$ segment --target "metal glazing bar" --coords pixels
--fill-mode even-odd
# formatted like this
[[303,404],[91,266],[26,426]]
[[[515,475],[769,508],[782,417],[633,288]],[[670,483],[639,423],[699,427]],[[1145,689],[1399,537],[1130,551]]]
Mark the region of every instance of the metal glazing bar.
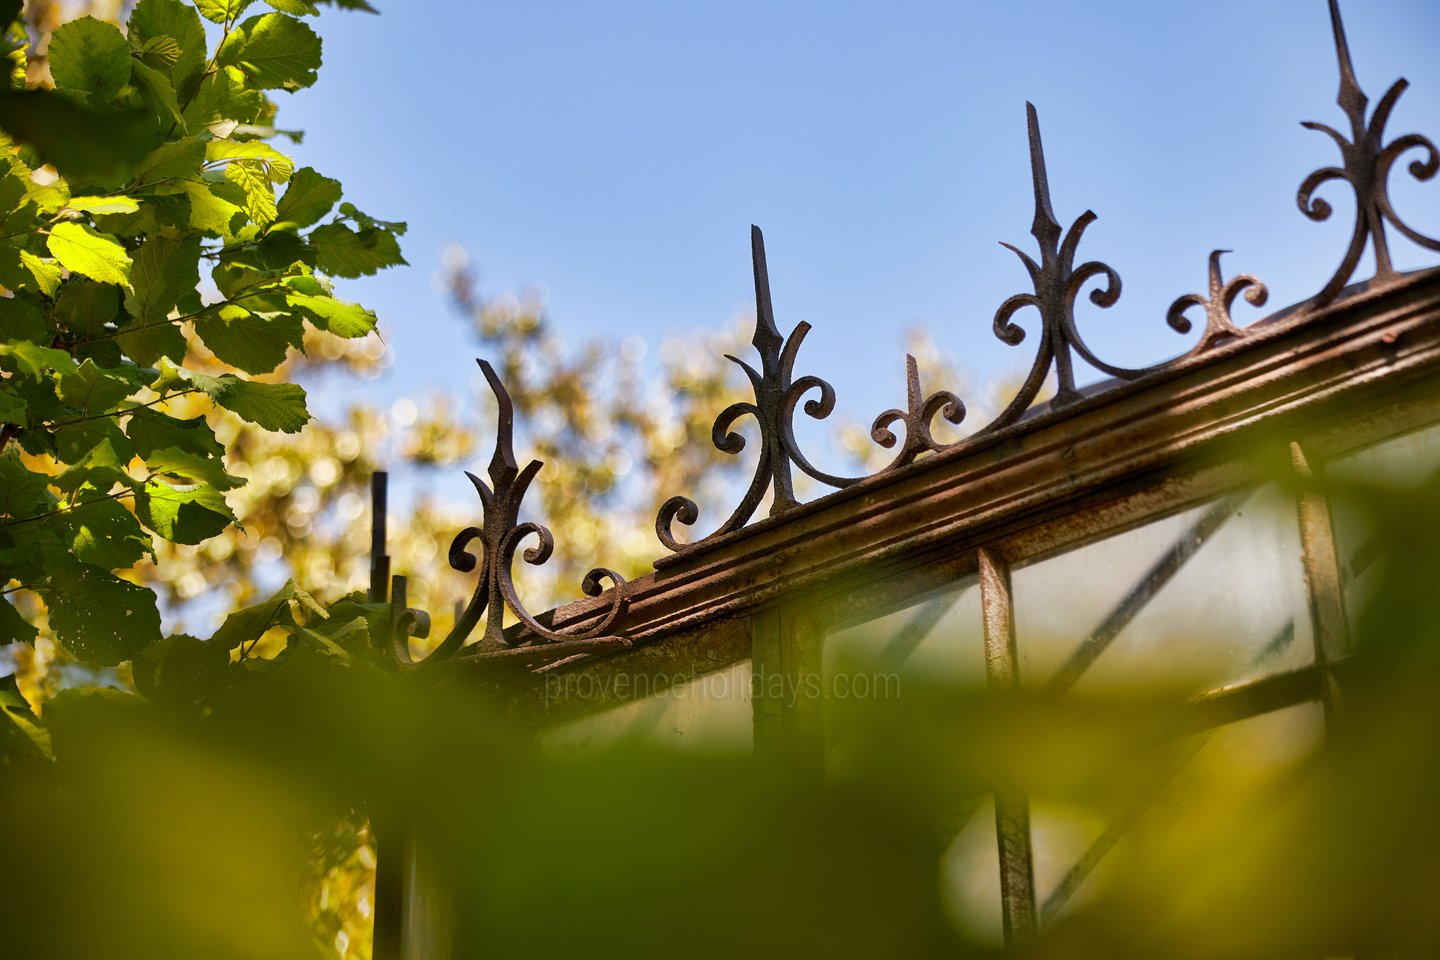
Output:
[[[888,672],[900,669],[909,658],[927,638],[944,617],[950,612],[967,591],[969,587],[951,595],[939,597],[919,605],[886,643],[871,664],[876,671]],[[850,727],[837,717],[832,721],[828,735],[828,743],[833,746],[841,741]]]
[[1049,924],[1113,847],[1153,804],[1165,789],[1204,746],[1215,728],[1270,713],[1320,698],[1323,678],[1321,669],[1314,665],[1297,670],[1247,681],[1204,693],[1191,700],[1181,733],[1189,736],[1176,745],[1176,752],[1160,763],[1138,792],[1068,872],[1041,907],[1040,917],[1042,926]]
[[1042,925],[1049,925],[1086,879],[1124,835],[1153,804],[1181,771],[1209,740],[1207,735],[1194,740],[1180,744],[1174,754],[1161,763],[1126,807],[1106,828],[1062,879],[1054,891],[1046,899],[1041,909],[1040,918]]
[[760,611],[751,617],[752,697],[756,755],[770,758],[804,779],[823,777],[825,705],[821,680],[824,627],[815,616],[808,602],[801,600]]
[[1068,691],[1109,646],[1118,635],[1179,572],[1188,561],[1238,508],[1250,493],[1245,492],[1229,496],[1219,501],[1188,529],[1131,588],[1101,624],[1071,655],[1049,682],[1048,691],[1057,695]]
[[[1007,945],[1025,944],[1034,941],[1038,929],[1028,798],[1003,785],[996,790],[995,804],[1000,870],[1004,933]],[[1019,677],[1009,565],[1005,559],[981,547],[977,552],[983,619],[988,685],[992,692],[1002,695],[1017,690]]]

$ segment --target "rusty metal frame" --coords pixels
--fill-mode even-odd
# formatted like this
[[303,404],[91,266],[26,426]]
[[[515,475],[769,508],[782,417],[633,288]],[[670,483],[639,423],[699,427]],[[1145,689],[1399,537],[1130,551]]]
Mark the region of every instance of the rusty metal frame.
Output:
[[[1120,296],[1120,276],[1098,260],[1074,265],[1080,236],[1096,215],[1086,210],[1064,234],[1052,208],[1037,112],[1026,104],[1039,262],[1015,247],[1035,290],[1006,299],[994,315],[993,332],[1012,346],[1026,339],[1013,316],[1030,306],[1040,315],[1035,360],[1018,396],[993,421],[957,444],[939,444],[929,430],[936,415],[958,425],[967,413],[959,395],[922,390],[913,360],[907,360],[907,401],[875,418],[871,439],[897,455],[874,476],[842,477],[820,470],[799,449],[792,425],[797,408],[818,419],[833,411],[835,391],[819,377],[792,375],[808,323],[783,336],[772,312],[763,235],[752,227],[758,366],[731,357],[748,375],[754,399],[734,403],[717,417],[711,439],[722,452],[740,454],[746,441],[731,428],[740,417],[754,417],[761,436],[754,474],[737,507],[709,534],[683,544],[673,527],[697,523],[701,508],[683,495],[665,501],[655,529],[666,550],[653,573],[628,581],[600,567],[585,578],[584,598],[534,617],[519,604],[510,571],[521,539],[535,538],[523,559],[542,564],[554,547],[548,529],[517,519],[521,500],[540,463],[518,469],[511,447],[513,416],[503,382],[481,361],[501,411],[488,483],[470,475],[483,504],[482,524],[460,532],[449,554],[452,567],[478,573],[476,590],[460,622],[423,663],[409,657],[409,637],[427,631],[429,618],[405,605],[404,577],[390,577],[383,539],[384,496],[378,494],[373,599],[392,603],[392,634],[386,651],[400,670],[423,671],[427,682],[466,685],[478,695],[498,698],[520,727],[540,728],[620,706],[633,694],[752,661],[755,670],[796,679],[819,670],[826,635],[965,577],[980,582],[987,669],[992,690],[1005,691],[1019,683],[1009,570],[1202,504],[1217,504],[1157,563],[1051,684],[1062,691],[1198,548],[1254,483],[1284,473],[1298,479],[1297,518],[1316,654],[1311,666],[1205,693],[1191,704],[1196,731],[1303,702],[1322,702],[1330,723],[1348,646],[1341,576],[1328,505],[1311,481],[1330,459],[1440,419],[1440,269],[1398,275],[1388,259],[1387,226],[1427,250],[1440,245],[1399,219],[1388,199],[1387,179],[1401,153],[1422,151],[1408,172],[1423,181],[1440,171],[1440,156],[1431,140],[1414,133],[1384,143],[1384,125],[1406,82],[1394,83],[1368,119],[1335,0],[1329,2],[1341,78],[1338,102],[1351,125],[1350,137],[1316,123],[1340,148],[1343,166],[1322,168],[1303,180],[1297,199],[1306,218],[1324,221],[1332,208],[1313,194],[1325,181],[1342,180],[1356,192],[1356,224],[1338,269],[1313,298],[1244,327],[1230,312],[1241,294],[1255,308],[1266,304],[1265,286],[1248,274],[1225,279],[1218,249],[1209,258],[1208,292],[1177,297],[1164,320],[1182,334],[1193,328],[1188,311],[1202,309],[1205,325],[1193,347],[1175,359],[1141,370],[1102,362],[1080,338],[1072,315],[1078,295],[1092,279],[1091,303],[1109,308]],[[1125,818],[1112,825],[1046,902],[1036,904],[1027,798],[1001,795],[995,805],[1006,940],[1031,942],[1125,828]],[[754,691],[755,751],[808,776],[823,773],[824,719],[812,697],[782,703]],[[792,466],[834,491],[805,504],[793,494]],[[588,673],[599,696],[568,697],[547,679]],[[1084,388],[1074,378],[1076,355],[1112,379]],[[1377,275],[1366,283],[1351,282],[1365,247],[1376,253]],[[1060,388],[1049,403],[1036,401],[1052,373]],[[768,494],[769,516],[751,521]],[[502,630],[505,609],[520,622]],[[646,682],[605,683],[616,675]]]

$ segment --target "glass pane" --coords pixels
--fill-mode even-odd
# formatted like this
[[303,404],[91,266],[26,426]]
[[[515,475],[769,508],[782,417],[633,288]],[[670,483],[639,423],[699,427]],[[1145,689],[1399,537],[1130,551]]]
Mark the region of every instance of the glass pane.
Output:
[[[864,750],[877,748],[864,724],[906,707],[907,683],[918,697],[920,685],[983,690],[987,682],[978,581],[971,577],[910,599],[905,605],[878,612],[873,618],[827,635],[822,663],[827,745],[826,770],[831,777],[842,778],[864,763]],[[951,835],[938,866],[942,903],[958,928],[968,936],[1000,946],[1003,941],[998,852],[993,799],[987,796],[957,797],[951,807]],[[936,737],[934,749],[945,750],[945,737]]]
[[1167,691],[1193,693],[1312,663],[1313,647],[1294,496],[1274,484],[1216,501],[1015,571],[1012,576],[1021,683],[1029,687],[1094,693]]
[[1000,888],[1000,871],[993,798],[987,795],[975,798],[957,809],[954,838],[946,848],[940,863],[941,901],[957,927],[969,938],[999,946],[1003,944],[1003,918]]
[[1186,737],[1138,779],[1144,785],[1103,813],[1040,801],[1032,804],[1032,828],[1038,904],[1044,924],[1119,885],[1156,884],[1180,894],[1187,879],[1193,879],[1194,865],[1208,862],[1205,852],[1217,836],[1244,836],[1246,825],[1273,808],[1273,790],[1292,776],[1323,745],[1325,730],[1323,707],[1310,702]]
[[911,599],[906,605],[881,612],[874,618],[826,635],[822,664],[828,771],[847,771],[847,743],[853,742],[851,726],[875,711],[902,707],[906,682],[985,687],[986,677],[978,582],[972,577]]
[[1440,470],[1440,426],[1433,426],[1380,443],[1326,464],[1326,473],[1340,488],[1331,500],[1331,511],[1346,608],[1352,630],[1376,584],[1384,555],[1375,536],[1374,523],[1357,499],[1344,496],[1343,485],[1352,484],[1414,490]]
[[[751,708],[751,661],[747,658],[723,670],[667,687],[650,695],[550,729],[540,737],[544,748],[565,751],[594,749],[627,742],[640,742],[684,749],[746,751],[753,748],[753,724]],[[571,683],[572,689],[583,691],[583,686]]]
[[903,675],[968,685],[985,683],[985,664],[978,584],[974,576],[914,598],[902,606],[879,613],[875,618],[830,633],[825,640],[824,671],[831,678],[840,670],[895,671]]

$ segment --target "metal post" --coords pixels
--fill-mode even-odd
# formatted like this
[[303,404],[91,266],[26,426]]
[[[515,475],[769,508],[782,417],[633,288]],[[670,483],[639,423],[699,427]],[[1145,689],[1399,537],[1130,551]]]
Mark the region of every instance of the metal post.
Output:
[[[1007,945],[1022,945],[1035,941],[1038,930],[1028,798],[1004,787],[996,789],[995,804],[997,836],[999,854],[1004,932]],[[1003,695],[1018,689],[1018,668],[1009,564],[999,556],[982,547],[977,553],[983,615],[988,684],[992,693]]]
[[372,476],[372,536],[370,582],[368,599],[372,603],[383,603],[387,601],[390,576],[390,559],[386,553],[388,473],[384,471],[376,471]]
[[1335,723],[1335,679],[1329,668],[1329,663],[1348,654],[1348,629],[1338,557],[1328,498],[1316,485],[1317,471],[1310,463],[1305,451],[1299,443],[1290,443],[1290,450],[1293,466],[1301,485],[1298,496],[1299,521],[1304,574],[1312,622],[1315,661],[1321,678],[1320,688],[1327,729]]
[[[402,934],[404,913],[406,853],[404,839],[392,822],[384,822],[382,811],[374,810],[370,819],[376,847],[375,903],[372,942],[372,960],[399,960],[402,956]],[[388,474],[377,470],[372,476],[372,535],[369,598],[370,603],[386,603],[390,593],[390,559],[386,552]],[[390,644],[388,638],[376,645],[383,650]]]

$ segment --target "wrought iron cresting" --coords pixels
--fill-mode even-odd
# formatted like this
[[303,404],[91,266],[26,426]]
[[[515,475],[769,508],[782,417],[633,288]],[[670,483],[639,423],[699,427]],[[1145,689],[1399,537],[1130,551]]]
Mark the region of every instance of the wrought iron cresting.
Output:
[[[405,667],[448,660],[463,648],[484,617],[482,637],[467,649],[467,657],[550,662],[567,657],[628,647],[631,642],[608,631],[629,604],[623,576],[603,566],[589,570],[580,587],[586,596],[599,597],[605,592],[602,581],[611,583],[609,609],[592,628],[579,631],[554,631],[524,608],[513,579],[514,556],[528,536],[536,541],[522,552],[525,563],[540,566],[554,553],[554,538],[547,526],[518,519],[524,496],[544,463],[532,459],[522,470],[516,462],[513,449],[514,412],[511,398],[493,367],[484,359],[477,361],[498,403],[496,444],[488,469],[489,482],[467,471],[482,505],[482,525],[463,528],[452,541],[448,553],[450,567],[464,573],[479,571],[474,592],[445,637],[420,661],[413,659],[409,638],[428,635],[429,617],[406,606],[406,578],[393,577],[390,643],[394,659]],[[504,624],[506,610],[519,622],[519,628],[507,631]],[[376,535],[378,557],[383,557],[383,519]],[[383,500],[377,497],[375,516],[384,518]]]
[[[1011,346],[1027,339],[1014,317],[1028,306],[1040,315],[1033,362],[1015,397],[992,421],[955,443],[937,442],[931,430],[937,416],[959,426],[967,415],[965,403],[952,391],[922,392],[916,359],[907,356],[906,405],[884,411],[872,422],[871,439],[896,455],[872,477],[909,469],[920,459],[962,449],[973,438],[1012,428],[1029,418],[1059,416],[1097,391],[1076,386],[1075,357],[1117,380],[1135,381],[1243,339],[1249,330],[1233,321],[1232,308],[1241,294],[1253,308],[1266,305],[1267,287],[1248,273],[1225,279],[1218,249],[1209,255],[1207,292],[1182,295],[1169,306],[1165,322],[1180,334],[1192,331],[1191,310],[1201,308],[1205,323],[1194,346],[1177,358],[1144,368],[1125,368],[1101,360],[1079,334],[1074,313],[1076,299],[1093,280],[1089,301],[1101,308],[1113,307],[1122,292],[1118,271],[1097,259],[1074,264],[1082,237],[1097,215],[1087,209],[1064,231],[1054,212],[1036,108],[1027,102],[1027,128],[1034,203],[1031,233],[1038,245],[1039,259],[1005,242],[1023,263],[1034,289],[1006,298],[991,322],[996,336]],[[629,586],[615,571],[597,567],[584,578],[582,591],[593,598],[603,595],[602,580],[611,584],[605,608],[585,631],[556,630],[523,608],[511,572],[517,549],[528,536],[536,539],[522,554],[528,564],[543,564],[555,547],[548,528],[518,518],[522,499],[542,465],[536,460],[519,469],[513,455],[513,405],[495,370],[482,359],[480,364],[500,409],[495,449],[486,480],[468,473],[482,503],[482,525],[464,528],[449,547],[451,567],[479,574],[475,590],[453,627],[425,661],[449,660],[464,647],[467,658],[525,656],[545,662],[625,646],[622,618],[628,604]],[[738,456],[748,444],[733,427],[747,415],[757,421],[759,440],[754,472],[737,506],[713,531],[687,544],[675,537],[674,524],[695,525],[701,512],[694,499],[673,495],[662,504],[654,526],[659,540],[673,555],[656,561],[657,567],[671,564],[745,528],[769,495],[769,517],[778,517],[798,508],[792,468],[837,491],[869,479],[836,475],[817,467],[798,446],[794,426],[797,407],[816,420],[827,418],[836,406],[833,386],[816,375],[794,376],[799,350],[812,326],[802,321],[783,337],[774,319],[763,234],[753,225],[750,232],[757,315],[752,344],[759,357],[758,367],[731,355],[749,379],[754,399],[732,402],[714,421],[710,440],[722,452]],[[1348,182],[1356,197],[1355,225],[1338,269],[1316,295],[1283,315],[1284,323],[1300,323],[1340,297],[1352,280],[1367,244],[1374,249],[1376,272],[1370,286],[1398,280],[1388,246],[1387,225],[1426,250],[1440,251],[1440,241],[1414,230],[1395,213],[1387,193],[1393,163],[1413,148],[1424,153],[1408,166],[1413,177],[1426,182],[1440,170],[1440,154],[1431,140],[1414,132],[1384,143],[1384,127],[1407,81],[1396,80],[1366,119],[1367,98],[1356,81],[1337,1],[1328,2],[1340,73],[1338,103],[1351,123],[1349,138],[1323,123],[1303,123],[1330,136],[1341,150],[1342,165],[1319,168],[1303,180],[1296,199],[1303,214],[1312,221],[1328,220],[1334,209],[1314,192],[1332,179]],[[414,665],[408,637],[425,635],[429,618],[404,606],[404,578],[395,577],[393,657],[403,665]],[[389,575],[383,554],[383,510],[377,502],[378,536],[371,599]],[[518,622],[516,629],[503,629],[506,609]],[[468,641],[484,616],[485,627],[477,643]],[[1053,374],[1054,393],[1041,401]]]

